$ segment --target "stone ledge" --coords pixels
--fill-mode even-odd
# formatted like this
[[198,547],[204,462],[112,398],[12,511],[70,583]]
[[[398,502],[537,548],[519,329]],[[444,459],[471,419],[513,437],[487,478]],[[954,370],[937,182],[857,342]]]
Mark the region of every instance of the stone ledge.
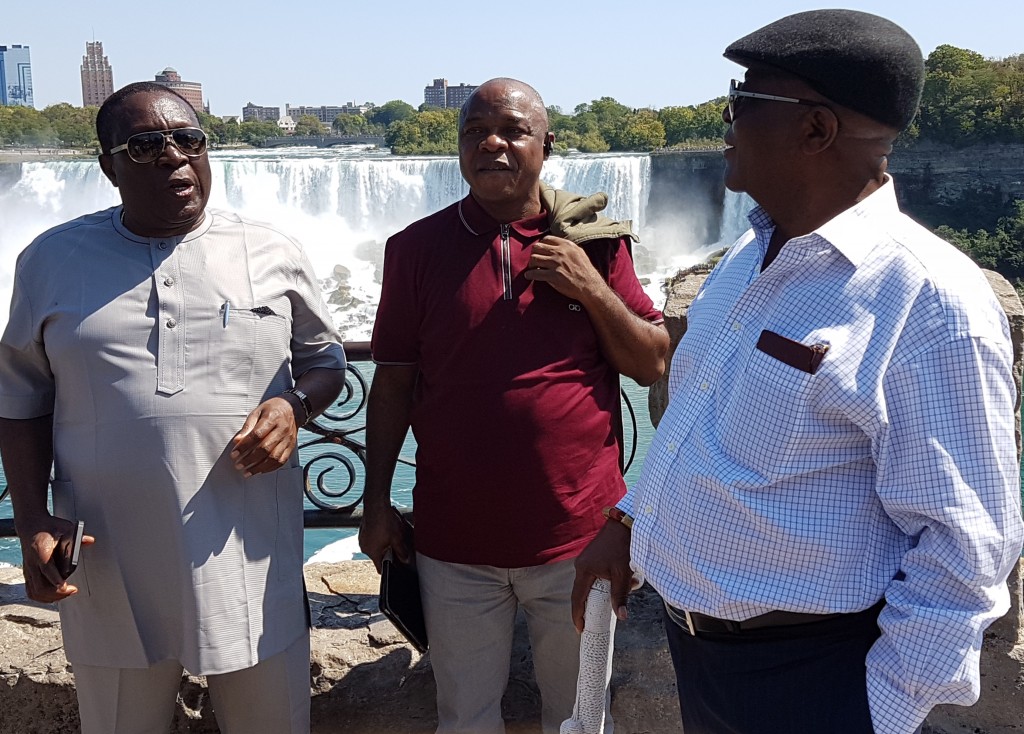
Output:
[[[436,725],[433,680],[428,658],[417,654],[376,610],[377,574],[367,560],[338,564],[321,564],[305,567],[313,621],[311,665],[312,734],[358,731],[362,734],[430,734]],[[78,726],[73,674],[62,652],[58,615],[53,607],[27,601],[19,569],[1,568],[0,573],[0,734],[74,734]],[[674,676],[664,634],[660,598],[648,585],[629,597],[629,620],[617,627],[612,708],[619,734],[667,734],[680,732]],[[972,708],[942,707],[933,713],[925,730],[931,734],[1020,734],[1024,727],[1024,640],[1017,640],[1018,625],[999,623],[987,634],[982,660],[982,697]],[[532,674],[532,663],[523,620],[519,618],[511,662],[511,674],[503,705],[509,734],[539,731],[539,698]],[[184,677],[171,734],[213,734],[217,731],[202,677]],[[1013,578],[1019,605],[1023,563]]]

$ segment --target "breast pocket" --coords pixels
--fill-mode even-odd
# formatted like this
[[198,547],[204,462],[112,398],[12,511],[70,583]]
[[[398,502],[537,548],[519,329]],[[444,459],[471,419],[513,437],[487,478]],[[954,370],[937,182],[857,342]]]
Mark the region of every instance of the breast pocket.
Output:
[[[275,314],[260,314],[244,309],[231,310],[226,323],[215,324],[211,338],[215,341],[211,346],[211,361],[215,366],[211,379],[215,394],[238,396],[261,396],[283,362],[287,362],[290,346],[290,323],[286,317]],[[262,376],[268,369],[270,374]]]
[[815,381],[819,376],[795,368],[755,348],[745,369],[731,388],[720,392],[718,402],[720,444],[729,455],[749,469],[753,469],[763,476],[777,478],[785,474],[805,445],[810,407]]

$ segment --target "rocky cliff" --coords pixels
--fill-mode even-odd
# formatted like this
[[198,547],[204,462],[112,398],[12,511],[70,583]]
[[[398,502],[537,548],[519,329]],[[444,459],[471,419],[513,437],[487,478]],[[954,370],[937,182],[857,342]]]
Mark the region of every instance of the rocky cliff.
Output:
[[[930,228],[945,224],[958,229],[992,229],[999,217],[1007,215],[1012,201],[1024,198],[1024,145],[997,144],[957,148],[925,144],[895,151],[890,157],[889,169],[897,181],[897,194],[905,211]],[[716,243],[724,187],[722,183],[724,160],[719,150],[652,153],[650,194],[647,215],[653,227],[663,220],[684,220],[697,236],[694,241]]]

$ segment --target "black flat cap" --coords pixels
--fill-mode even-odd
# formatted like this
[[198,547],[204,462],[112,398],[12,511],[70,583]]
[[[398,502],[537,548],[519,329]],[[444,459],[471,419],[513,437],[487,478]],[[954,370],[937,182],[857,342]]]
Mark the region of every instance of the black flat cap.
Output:
[[889,20],[864,12],[840,9],[822,9],[790,15],[763,27],[731,44],[723,55],[742,66],[768,65],[801,78],[820,94],[837,103],[899,130],[907,128],[916,113],[924,82],[924,63],[920,48],[907,32]]

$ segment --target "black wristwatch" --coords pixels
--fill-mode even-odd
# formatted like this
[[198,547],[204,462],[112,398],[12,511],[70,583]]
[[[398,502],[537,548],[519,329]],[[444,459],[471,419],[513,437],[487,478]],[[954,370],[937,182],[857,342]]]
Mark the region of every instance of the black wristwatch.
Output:
[[298,398],[305,413],[305,418],[299,427],[303,427],[309,423],[313,416],[313,408],[311,402],[306,394],[301,389],[294,387],[287,390],[285,390],[283,394],[291,394]]

